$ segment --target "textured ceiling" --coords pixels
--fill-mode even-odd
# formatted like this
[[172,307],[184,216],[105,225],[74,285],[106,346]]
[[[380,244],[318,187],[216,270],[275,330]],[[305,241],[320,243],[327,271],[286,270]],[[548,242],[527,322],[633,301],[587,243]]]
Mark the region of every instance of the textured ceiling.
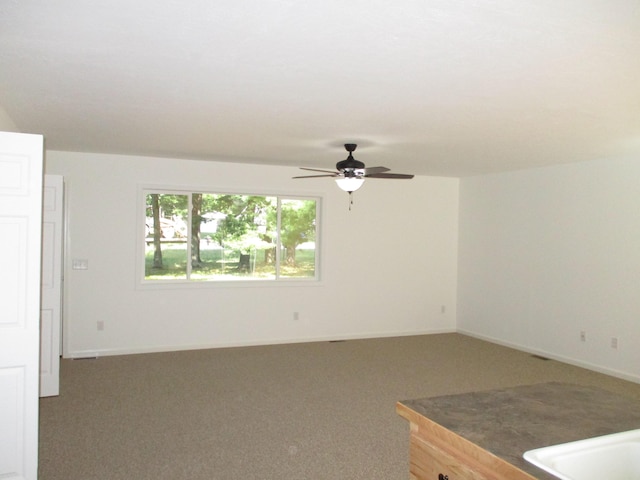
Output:
[[347,141],[360,144],[355,156],[369,166],[386,165],[396,172],[430,175],[461,176],[640,153],[640,2],[636,0],[401,0],[334,0],[312,1],[276,0],[135,0],[78,1],[74,0],[1,0],[0,5],[0,104],[21,131],[45,134],[48,149],[133,154],[327,168],[347,156],[341,145]]

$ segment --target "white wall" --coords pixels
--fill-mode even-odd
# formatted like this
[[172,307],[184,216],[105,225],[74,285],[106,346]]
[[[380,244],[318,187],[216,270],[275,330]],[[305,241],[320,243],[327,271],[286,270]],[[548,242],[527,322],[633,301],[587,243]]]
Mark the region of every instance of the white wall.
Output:
[[[640,381],[640,159],[596,161],[463,179],[460,184],[460,231],[458,286],[458,329],[462,332],[633,380]],[[618,349],[611,349],[611,336],[618,339]],[[586,342],[580,341],[580,331],[586,331]]]
[[19,132],[19,130],[14,122],[1,105],[0,106],[0,131],[15,132]]
[[[212,347],[455,331],[456,302],[458,179],[419,177],[409,181],[369,180],[355,195],[352,211],[348,211],[348,196],[329,179],[291,180],[300,171],[293,168],[140,157],[48,151],[46,173],[65,176],[68,226],[65,271],[64,354],[69,357]],[[145,290],[137,288],[136,277],[138,213],[137,197],[139,184],[173,185],[233,189],[258,193],[319,194],[323,197],[322,233],[322,281],[320,285],[232,287],[213,285],[209,288]],[[88,259],[88,271],[70,269],[72,259]],[[104,331],[97,331],[97,321],[104,321]],[[301,314],[298,321],[293,320],[293,311]]]

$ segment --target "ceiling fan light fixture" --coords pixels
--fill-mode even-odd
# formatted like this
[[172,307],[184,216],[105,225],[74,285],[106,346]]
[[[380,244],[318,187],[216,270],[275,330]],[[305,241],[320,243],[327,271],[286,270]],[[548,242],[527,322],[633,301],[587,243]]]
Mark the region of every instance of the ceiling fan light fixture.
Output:
[[335,179],[336,183],[340,189],[346,192],[353,192],[359,189],[363,184],[365,179],[361,177],[340,177]]

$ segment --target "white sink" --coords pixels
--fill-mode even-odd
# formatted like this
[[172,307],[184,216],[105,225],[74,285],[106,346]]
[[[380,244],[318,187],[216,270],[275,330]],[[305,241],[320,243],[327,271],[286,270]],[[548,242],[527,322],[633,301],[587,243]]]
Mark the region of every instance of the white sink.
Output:
[[526,460],[562,480],[640,480],[640,429],[562,444],[526,451],[523,456]]

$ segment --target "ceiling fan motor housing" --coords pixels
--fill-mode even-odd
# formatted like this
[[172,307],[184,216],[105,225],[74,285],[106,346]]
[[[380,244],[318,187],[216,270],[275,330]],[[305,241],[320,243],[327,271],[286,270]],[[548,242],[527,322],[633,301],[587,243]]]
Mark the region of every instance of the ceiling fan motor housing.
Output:
[[353,158],[352,152],[356,150],[357,144],[345,144],[345,149],[349,152],[349,156],[345,160],[341,161],[336,164],[336,169],[342,173],[343,173],[345,177],[354,177],[363,176],[365,172],[365,164]]

